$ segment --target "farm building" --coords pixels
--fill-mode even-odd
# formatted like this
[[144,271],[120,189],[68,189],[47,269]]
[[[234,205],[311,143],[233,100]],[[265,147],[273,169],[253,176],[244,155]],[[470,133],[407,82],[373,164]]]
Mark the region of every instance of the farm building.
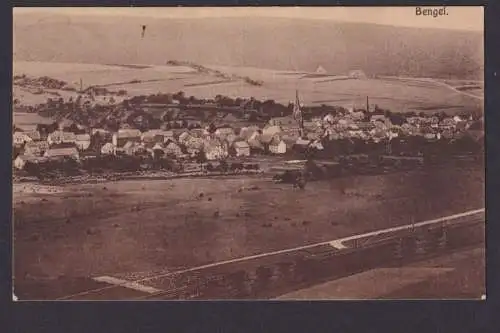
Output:
[[47,141],[33,141],[31,142],[27,142],[24,147],[24,155],[29,156],[41,156],[49,149],[49,145]]
[[352,70],[348,72],[348,77],[352,79],[366,79],[367,77],[365,73],[361,70]]
[[77,149],[75,148],[59,148],[55,149],[51,149],[47,150],[44,154],[44,157],[51,158],[66,158],[64,157],[71,158],[78,160],[79,158],[79,153]]
[[75,142],[78,149],[83,150],[87,150],[90,146],[91,142],[91,138],[89,134],[78,134],[77,136],[76,134],[76,138]]
[[126,143],[130,141],[133,142],[140,142],[141,140],[141,133],[139,130],[135,129],[121,129],[116,133],[114,133],[112,138],[112,142],[115,147],[123,147]]
[[327,72],[325,68],[323,66],[319,65],[316,70],[315,73],[318,74],[326,74]]
[[235,156],[239,157],[242,156],[250,156],[250,148],[249,144],[245,141],[236,141],[238,142],[234,142],[233,145],[232,145]]
[[58,127],[60,131],[61,131],[65,130],[63,129],[69,127],[75,124],[74,122],[68,119],[63,119],[58,123]]
[[46,158],[37,156],[33,156],[19,155],[14,161],[14,167],[19,170],[20,170],[24,169],[27,163],[33,163],[37,164],[46,161]]
[[60,130],[52,133],[48,135],[48,136],[47,140],[50,146],[57,144],[66,143],[75,143],[76,141],[76,136],[74,133],[61,131]]

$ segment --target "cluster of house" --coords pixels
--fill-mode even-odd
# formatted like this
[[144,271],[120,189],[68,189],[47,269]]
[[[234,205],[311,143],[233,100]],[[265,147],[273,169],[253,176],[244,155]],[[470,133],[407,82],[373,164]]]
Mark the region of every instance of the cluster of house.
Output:
[[[309,127],[307,135],[308,139],[315,139],[321,136],[326,137],[331,140],[336,140],[344,138],[358,138],[364,140],[380,141],[395,138],[399,136],[421,136],[429,140],[437,140],[442,138],[451,139],[458,136],[469,128],[473,122],[471,118],[463,118],[459,116],[447,117],[441,120],[434,116],[430,117],[406,117],[405,121],[402,125],[393,124],[390,118],[384,115],[376,114],[370,116],[367,122],[365,112],[359,111],[351,111],[345,114],[334,116],[330,114],[322,118],[316,118],[304,124],[306,128]],[[279,120],[281,126],[285,123],[293,124],[293,120],[285,118]]]
[[13,147],[23,148],[23,152],[14,160],[14,166],[19,169],[23,169],[28,161],[36,163],[52,159],[58,159],[68,157],[78,159],[81,151],[87,150],[90,146],[91,142],[91,138],[90,134],[75,134],[71,132],[67,132],[60,130],[50,133],[45,139],[41,135],[39,131],[31,131],[21,132],[17,131],[13,133]]
[[[97,149],[101,155],[136,155],[166,156],[176,159],[196,158],[201,152],[207,160],[220,160],[230,156],[249,156],[255,152],[265,152],[279,155],[287,153],[296,146],[322,148],[321,142],[325,139],[336,140],[344,138],[357,138],[377,141],[394,138],[400,135],[419,135],[429,139],[450,138],[469,127],[472,121],[456,116],[440,120],[436,117],[408,117],[405,123],[399,126],[392,124],[389,118],[383,115],[372,115],[367,122],[364,112],[351,111],[343,115],[336,116],[329,114],[322,118],[317,118],[304,122],[304,133],[301,138],[297,122],[291,116],[274,118],[262,128],[255,125],[236,129],[226,125],[210,132],[206,129],[195,129],[178,131],[168,130],[151,130],[144,132],[134,129],[121,129],[117,132],[111,133],[103,129],[93,129],[87,134],[75,134],[61,129],[49,134],[45,140],[38,132],[14,132],[12,143],[16,146],[24,146],[24,152],[15,159],[14,166],[22,170],[28,161],[37,162],[49,159],[65,158],[69,157],[77,160],[84,155],[93,156],[97,155]],[[101,139],[99,145],[92,145],[93,152],[88,152],[92,139],[98,132]]]

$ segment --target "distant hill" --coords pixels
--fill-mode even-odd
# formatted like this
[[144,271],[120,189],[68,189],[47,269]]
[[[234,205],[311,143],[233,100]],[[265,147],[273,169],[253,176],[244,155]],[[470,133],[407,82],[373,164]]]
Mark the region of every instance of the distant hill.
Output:
[[[272,69],[315,72],[319,62],[330,74],[346,74],[349,70],[360,69],[369,74],[471,79],[483,79],[483,38],[481,33],[448,30],[405,28],[370,24],[340,23],[321,20],[299,20],[278,18],[166,19],[125,18],[105,17],[80,17],[48,16],[44,14],[25,14],[14,16],[14,60],[93,63],[104,64],[165,64],[167,60],[177,60],[190,61],[202,64],[255,67]],[[147,24],[146,36],[141,40],[141,24]]]

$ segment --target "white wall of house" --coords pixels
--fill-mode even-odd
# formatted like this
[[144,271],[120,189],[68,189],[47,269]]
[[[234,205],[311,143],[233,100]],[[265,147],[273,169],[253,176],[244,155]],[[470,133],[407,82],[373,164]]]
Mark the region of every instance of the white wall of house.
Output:
[[18,145],[23,145],[24,143],[33,141],[30,137],[25,134],[21,132],[17,132],[13,134],[13,144]]
[[107,143],[101,147],[101,152],[102,154],[111,155],[115,153],[115,146],[110,143]]
[[89,148],[90,146],[90,141],[84,140],[86,141],[76,141],[76,146],[81,150],[85,150]]
[[278,144],[269,146],[269,151],[274,154],[285,154],[287,149],[286,144],[282,139]]
[[14,164],[15,168],[19,169],[19,170],[23,169],[26,163],[26,161],[20,156],[19,156],[14,160]]
[[246,147],[237,147],[235,148],[236,152],[236,156],[238,157],[245,156],[250,156],[250,147],[248,146]]
[[222,147],[215,147],[208,149],[205,153],[207,160],[216,160],[224,158],[228,156],[228,154],[227,150]]

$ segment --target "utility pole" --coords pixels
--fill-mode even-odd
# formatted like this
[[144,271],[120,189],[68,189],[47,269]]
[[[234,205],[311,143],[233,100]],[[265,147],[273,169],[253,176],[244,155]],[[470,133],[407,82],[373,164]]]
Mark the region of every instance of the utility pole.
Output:
[[366,100],[366,110],[368,114],[370,112],[369,105],[369,98],[367,95]]

